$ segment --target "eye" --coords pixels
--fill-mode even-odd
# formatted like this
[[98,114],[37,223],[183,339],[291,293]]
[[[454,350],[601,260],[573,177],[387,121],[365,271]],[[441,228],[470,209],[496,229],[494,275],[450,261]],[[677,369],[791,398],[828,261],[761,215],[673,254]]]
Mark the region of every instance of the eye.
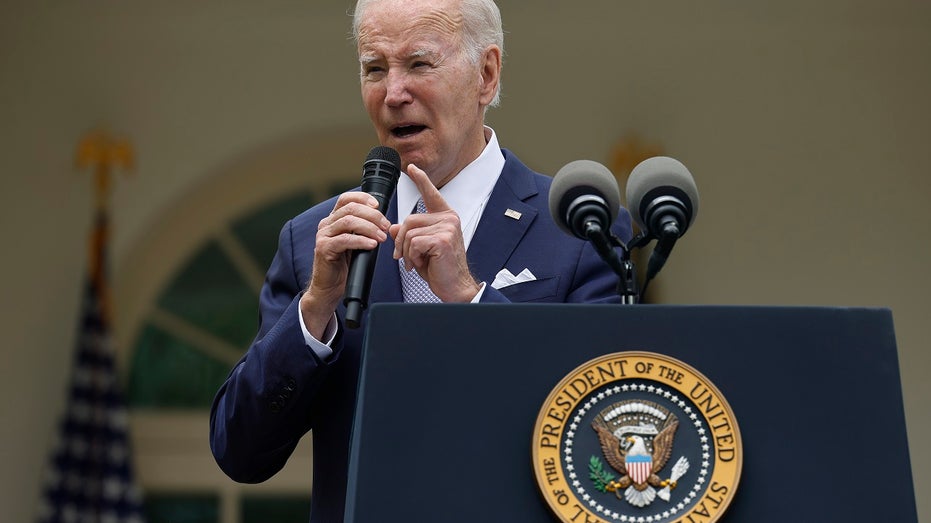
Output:
[[363,76],[368,77],[375,76],[379,75],[384,72],[384,68],[382,66],[374,64],[363,65],[362,70]]
[[412,64],[412,68],[416,69],[421,68],[426,68],[431,67],[431,63],[424,61],[417,61]]

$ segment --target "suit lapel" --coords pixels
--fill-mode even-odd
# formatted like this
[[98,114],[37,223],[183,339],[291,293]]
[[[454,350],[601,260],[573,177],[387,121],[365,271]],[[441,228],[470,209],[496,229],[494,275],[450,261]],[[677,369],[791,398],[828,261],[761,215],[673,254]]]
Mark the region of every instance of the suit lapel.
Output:
[[[533,179],[533,172],[508,151],[503,149],[506,159],[506,163],[488,201],[468,250],[468,259],[474,274],[484,281],[491,282],[500,269],[504,266],[538,214],[538,209],[524,201],[538,194],[538,189]],[[393,258],[394,243],[390,236],[379,248],[369,303],[403,301],[398,264]],[[397,197],[395,193],[386,216],[393,223],[397,223]]]
[[538,214],[538,210],[524,201],[538,193],[532,172],[508,151],[505,151],[506,163],[488,201],[468,250],[468,256],[473,272],[481,279],[490,283],[505,264]]

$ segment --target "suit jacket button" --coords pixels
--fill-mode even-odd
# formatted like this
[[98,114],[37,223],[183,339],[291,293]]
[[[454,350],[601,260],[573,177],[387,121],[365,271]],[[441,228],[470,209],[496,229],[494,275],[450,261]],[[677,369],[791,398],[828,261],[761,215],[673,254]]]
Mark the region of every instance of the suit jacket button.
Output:
[[269,407],[271,411],[271,412],[275,413],[279,412],[281,408],[281,404],[278,401],[274,400],[269,403]]

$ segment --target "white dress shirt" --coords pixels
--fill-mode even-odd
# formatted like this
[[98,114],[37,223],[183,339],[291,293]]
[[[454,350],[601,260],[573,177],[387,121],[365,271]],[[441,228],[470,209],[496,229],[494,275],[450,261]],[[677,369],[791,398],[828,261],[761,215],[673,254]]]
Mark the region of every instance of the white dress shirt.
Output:
[[[486,145],[481,154],[441,188],[440,193],[449,206],[456,212],[460,219],[464,245],[467,250],[477,228],[479,221],[493,189],[504,167],[505,160],[493,129],[485,126]],[[415,184],[406,174],[402,172],[397,187],[398,223],[402,223],[411,213],[421,196]],[[321,359],[328,359],[333,352],[329,345],[335,337],[338,323],[334,316],[327,325],[322,340],[318,340],[311,335],[305,326],[302,314],[299,307],[300,323],[306,343]],[[471,302],[477,302],[483,294],[487,283],[482,281],[480,290]]]

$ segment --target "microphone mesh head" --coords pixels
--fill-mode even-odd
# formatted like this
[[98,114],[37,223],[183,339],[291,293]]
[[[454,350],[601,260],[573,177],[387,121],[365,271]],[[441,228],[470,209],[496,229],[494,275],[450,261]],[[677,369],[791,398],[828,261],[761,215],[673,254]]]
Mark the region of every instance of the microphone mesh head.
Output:
[[401,160],[398,152],[393,148],[385,146],[376,146],[371,149],[366,158],[365,162],[373,160],[380,160],[389,162],[394,165],[400,170],[401,168]]
[[644,224],[643,207],[644,198],[647,194],[659,189],[674,188],[685,194],[689,201],[684,203],[691,206],[692,211],[689,220],[689,224],[693,223],[698,212],[699,198],[697,187],[692,176],[686,167],[679,161],[670,157],[658,156],[644,160],[633,169],[628,179],[626,190],[627,206],[636,224],[643,230],[648,229]]
[[569,206],[575,198],[583,194],[597,195],[605,200],[612,224],[619,211],[620,201],[620,195],[618,185],[614,176],[608,168],[597,162],[589,160],[577,160],[567,164],[558,171],[554,178],[549,195],[549,206],[551,215],[559,228],[570,235],[575,235],[567,221],[566,213]]

